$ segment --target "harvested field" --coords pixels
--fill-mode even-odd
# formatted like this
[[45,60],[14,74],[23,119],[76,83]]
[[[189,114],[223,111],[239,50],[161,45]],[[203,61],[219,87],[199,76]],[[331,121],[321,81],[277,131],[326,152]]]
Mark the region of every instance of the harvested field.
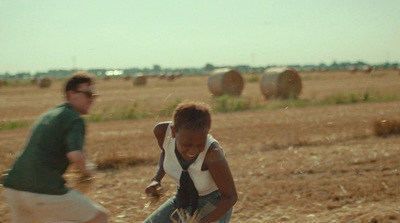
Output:
[[[372,222],[377,223],[400,222],[400,135],[379,137],[374,134],[374,122],[381,119],[398,120],[400,116],[400,101],[317,106],[298,108],[291,107],[269,110],[254,110],[213,114],[212,134],[222,145],[231,168],[239,195],[239,200],[235,206],[231,222],[235,223],[242,222],[333,222]],[[71,185],[102,204],[111,211],[111,222],[141,222],[165,200],[175,192],[175,185],[168,176],[161,182],[167,193],[158,200],[146,197],[144,190],[154,173],[159,151],[151,130],[156,123],[171,119],[157,113],[178,99],[200,100],[211,104],[213,97],[207,88],[207,76],[183,77],[168,83],[157,78],[149,78],[145,87],[134,88],[131,83],[116,79],[105,81],[99,80],[97,88],[100,96],[93,109],[98,111],[135,103],[138,109],[147,111],[150,117],[137,120],[125,120],[87,123],[88,130],[86,150],[94,162],[103,164],[111,161],[112,165],[98,171],[92,185],[78,186],[73,182],[78,176],[71,171],[66,177]],[[317,100],[331,95],[372,92],[383,94],[400,94],[399,76],[396,71],[380,71],[372,74],[343,72],[300,73],[303,87],[299,100]],[[55,80],[49,88],[39,90],[36,86],[4,87],[0,88],[0,124],[21,120],[32,122],[40,113],[62,102],[61,82]],[[0,172],[10,167],[14,157],[20,150],[29,134],[29,127],[0,131]],[[262,105],[279,102],[264,99],[260,91],[258,82],[245,82],[241,97]],[[0,222],[10,222],[6,206],[0,196]]]

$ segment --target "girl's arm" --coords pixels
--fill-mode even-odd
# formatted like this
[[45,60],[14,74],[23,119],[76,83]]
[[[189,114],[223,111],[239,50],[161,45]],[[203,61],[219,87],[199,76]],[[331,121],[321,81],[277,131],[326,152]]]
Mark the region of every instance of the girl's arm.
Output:
[[161,181],[165,175],[165,172],[163,168],[164,155],[164,151],[163,150],[160,154],[158,166],[158,168],[154,176],[151,180],[151,183],[146,187],[145,192],[147,195],[154,196],[160,196],[160,195],[157,190],[158,187],[161,186]]
[[158,168],[155,174],[152,179],[150,184],[146,187],[145,192],[147,194],[153,196],[159,196],[157,189],[161,184],[161,181],[165,175],[165,172],[163,166],[164,159],[165,153],[163,148],[163,144],[167,128],[168,128],[169,122],[161,122],[163,123],[159,123],[154,127],[153,132],[156,138],[158,144],[161,150],[158,163]]
[[208,169],[215,183],[219,189],[221,193],[221,200],[218,202],[213,210],[201,220],[201,223],[207,223],[215,221],[219,219],[229,211],[237,201],[237,194],[233,178],[229,167],[222,150],[217,143],[213,143],[207,152],[205,159],[206,168]]

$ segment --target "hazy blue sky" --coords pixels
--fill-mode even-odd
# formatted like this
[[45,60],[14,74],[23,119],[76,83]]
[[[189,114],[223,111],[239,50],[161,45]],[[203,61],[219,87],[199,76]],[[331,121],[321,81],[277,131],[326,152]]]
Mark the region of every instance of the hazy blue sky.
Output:
[[71,69],[75,67],[80,69],[103,68],[109,69],[120,68],[151,68],[156,64],[164,68],[204,67],[207,62],[217,66],[225,66],[243,64],[254,66],[293,64],[310,64],[363,61],[369,63],[400,62],[400,0],[230,0],[156,0],[152,1],[116,0],[0,0],[0,73],[33,72],[55,69]]

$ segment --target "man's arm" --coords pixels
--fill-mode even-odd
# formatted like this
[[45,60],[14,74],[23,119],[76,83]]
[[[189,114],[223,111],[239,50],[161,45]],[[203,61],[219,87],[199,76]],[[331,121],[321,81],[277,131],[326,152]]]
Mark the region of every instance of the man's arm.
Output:
[[86,158],[84,154],[81,150],[73,150],[75,151],[68,152],[66,155],[70,163],[75,165],[82,174],[86,177],[91,177],[92,175],[92,170],[87,166],[86,162]]

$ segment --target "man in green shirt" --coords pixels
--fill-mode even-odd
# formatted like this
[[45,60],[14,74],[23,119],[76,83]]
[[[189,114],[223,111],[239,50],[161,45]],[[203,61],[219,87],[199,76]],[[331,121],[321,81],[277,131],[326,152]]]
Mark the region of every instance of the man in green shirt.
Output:
[[83,150],[85,131],[85,125],[81,115],[87,114],[96,96],[94,88],[94,76],[86,72],[77,72],[69,76],[65,85],[65,94],[66,102],[44,113],[35,123],[30,137],[24,149],[5,178],[3,184],[5,188],[4,194],[10,210],[12,221],[17,223],[36,222],[108,222],[108,211],[103,207],[75,190],[66,187],[63,175],[70,164],[75,165],[84,177],[90,178],[93,173],[87,162]]

